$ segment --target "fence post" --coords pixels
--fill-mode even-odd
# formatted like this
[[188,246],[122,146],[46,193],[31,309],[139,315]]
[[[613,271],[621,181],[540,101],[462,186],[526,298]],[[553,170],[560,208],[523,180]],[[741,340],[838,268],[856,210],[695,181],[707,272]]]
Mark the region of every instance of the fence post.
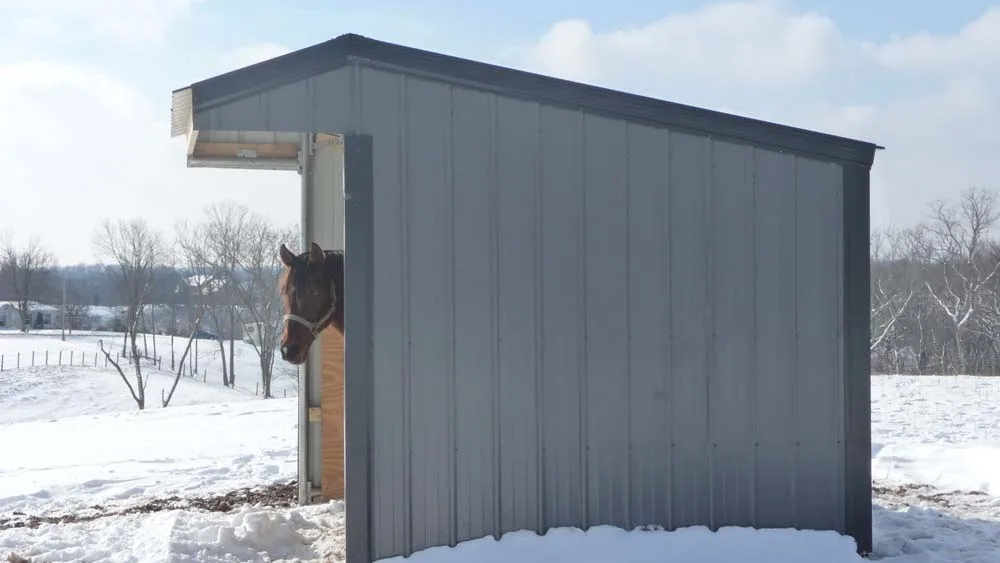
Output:
[[45,363],[47,367],[49,361],[48,358],[48,356],[49,354],[47,349],[45,352]]
[[35,352],[36,351],[32,350],[31,355],[31,366],[34,367],[35,363]]
[[81,366],[83,366],[86,364],[85,355],[85,351],[84,351],[82,352],[81,353]]
[[4,355],[2,354],[0,354],[0,371],[3,371]]
[[105,365],[104,367],[108,368],[108,360],[109,356],[107,355],[105,355]]
[[70,356],[69,365],[72,366],[73,364],[74,352],[72,349],[70,352]]
[[62,366],[62,350],[59,350],[58,361],[58,365]]
[[94,358],[94,366],[97,367],[98,361],[98,356],[96,352],[95,351]]
[[19,353],[18,351],[17,356],[16,368],[19,368],[20,366],[20,351]]

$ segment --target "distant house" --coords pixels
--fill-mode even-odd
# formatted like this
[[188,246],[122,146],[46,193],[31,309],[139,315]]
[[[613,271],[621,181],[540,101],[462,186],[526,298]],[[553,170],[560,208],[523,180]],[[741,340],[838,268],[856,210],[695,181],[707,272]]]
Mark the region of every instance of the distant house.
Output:
[[[61,328],[61,308],[36,302],[29,302],[29,310],[28,329],[33,330]],[[15,302],[6,301],[0,303],[0,330],[22,330],[24,324],[18,307]]]

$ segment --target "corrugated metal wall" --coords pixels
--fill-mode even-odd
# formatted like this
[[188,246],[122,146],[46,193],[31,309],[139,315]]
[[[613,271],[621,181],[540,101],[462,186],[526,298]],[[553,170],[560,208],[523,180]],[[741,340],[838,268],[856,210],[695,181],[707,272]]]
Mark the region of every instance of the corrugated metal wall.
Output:
[[370,517],[375,559],[521,528],[543,531],[552,526],[745,525],[845,530],[843,285],[843,170],[839,165],[519,100],[355,65],[200,113],[198,127],[271,129],[280,131],[357,132],[371,135],[374,143],[374,359]]
[[[329,119],[374,137],[374,397],[371,519],[376,558],[511,530],[600,524],[684,526],[694,524],[843,528],[844,479],[841,315],[842,169],[837,165],[494,95],[369,68],[359,68],[341,117]],[[343,83],[347,70],[328,75]],[[321,77],[309,81],[320,92]]]

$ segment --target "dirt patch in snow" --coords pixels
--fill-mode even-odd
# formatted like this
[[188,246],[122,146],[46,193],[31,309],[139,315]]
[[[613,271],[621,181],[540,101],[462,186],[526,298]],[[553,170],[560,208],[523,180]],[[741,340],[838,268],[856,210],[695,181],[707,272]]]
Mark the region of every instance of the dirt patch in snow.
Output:
[[141,503],[118,506],[94,505],[83,511],[72,513],[45,515],[32,515],[17,511],[8,516],[0,516],[0,530],[25,527],[36,528],[42,524],[56,524],[85,522],[107,517],[144,513],[149,513],[175,509],[191,509],[212,512],[229,512],[246,505],[259,505],[273,507],[290,507],[296,505],[297,493],[297,482],[293,480],[289,482],[263,487],[236,489],[223,494],[181,497],[175,496],[156,498]]
[[969,491],[961,491],[955,490],[947,491],[939,490],[924,484],[898,484],[896,485],[873,485],[872,492],[874,500],[894,505],[905,505],[912,504],[915,499],[921,501],[944,508],[950,508],[956,505],[963,506],[968,505],[970,498],[979,497],[988,497],[987,493],[975,490]]

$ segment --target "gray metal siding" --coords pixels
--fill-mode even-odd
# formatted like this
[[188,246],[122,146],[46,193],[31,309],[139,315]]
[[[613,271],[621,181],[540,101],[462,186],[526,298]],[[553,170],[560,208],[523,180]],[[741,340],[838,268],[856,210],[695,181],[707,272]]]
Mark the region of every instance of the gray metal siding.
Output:
[[257,131],[343,133],[356,129],[353,119],[354,97],[352,67],[345,67],[284,85],[264,93],[249,96],[196,112],[194,116],[194,129],[216,131]]
[[843,529],[845,512],[842,315],[842,167],[733,143],[626,122],[363,67],[343,90],[354,93],[358,130],[372,136],[374,155],[372,456],[371,461],[371,539],[374,559],[526,527],[541,532],[552,526],[614,524],[798,526]]

